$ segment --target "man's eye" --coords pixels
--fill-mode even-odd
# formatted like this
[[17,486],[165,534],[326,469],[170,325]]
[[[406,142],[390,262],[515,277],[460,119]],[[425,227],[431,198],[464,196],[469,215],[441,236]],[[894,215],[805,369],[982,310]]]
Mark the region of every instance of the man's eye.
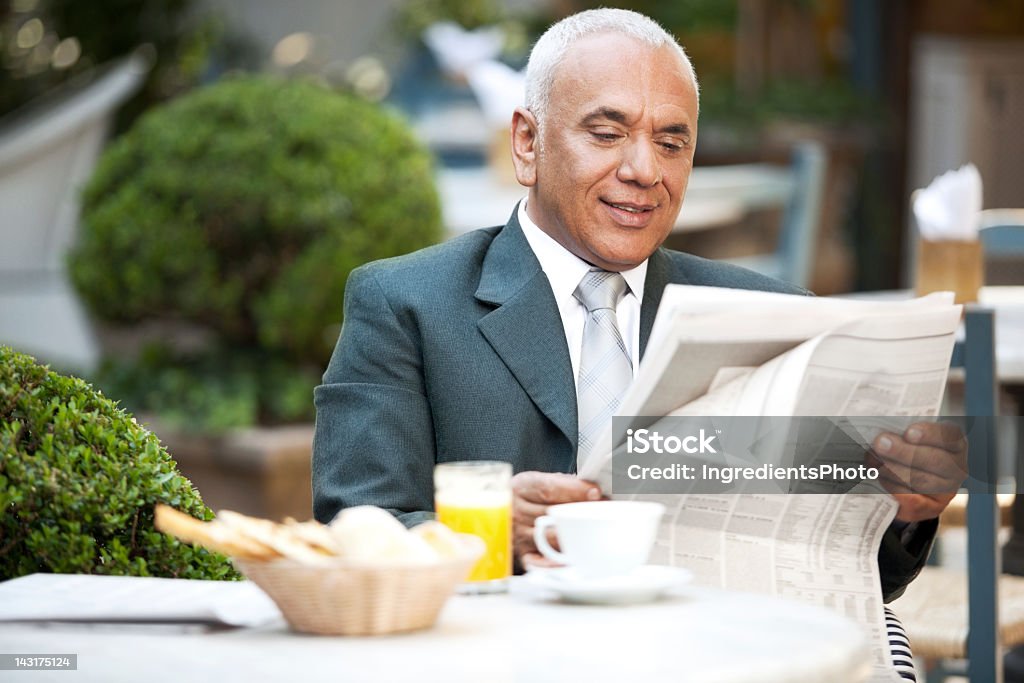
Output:
[[685,143],[681,141],[673,140],[663,140],[658,143],[667,151],[672,152],[677,152],[682,151],[685,147]]
[[616,133],[591,132],[592,134],[597,140],[612,142],[620,139],[621,135]]

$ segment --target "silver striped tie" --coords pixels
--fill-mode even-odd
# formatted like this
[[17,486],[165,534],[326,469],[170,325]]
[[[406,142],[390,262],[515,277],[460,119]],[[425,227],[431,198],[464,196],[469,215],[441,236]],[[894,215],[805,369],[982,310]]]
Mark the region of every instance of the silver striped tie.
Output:
[[616,307],[626,290],[626,283],[621,274],[600,270],[591,270],[584,276],[573,295],[588,311],[584,328],[578,382],[578,413],[579,445],[577,455],[577,468],[598,448],[596,441],[606,429],[632,379],[632,362],[618,327]]

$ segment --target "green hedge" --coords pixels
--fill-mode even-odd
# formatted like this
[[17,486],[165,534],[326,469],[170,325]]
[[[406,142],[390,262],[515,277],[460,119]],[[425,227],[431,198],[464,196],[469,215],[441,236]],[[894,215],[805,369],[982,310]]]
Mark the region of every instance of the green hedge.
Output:
[[80,379],[62,376],[5,346],[0,351],[0,581],[34,572],[85,573],[215,579],[239,578],[228,559],[181,543],[153,528],[153,506],[161,501],[204,520],[213,515],[154,435],[138,425],[131,416]]
[[[221,81],[149,112],[105,152],[83,196],[83,232],[70,263],[72,279],[85,302],[99,319],[127,325],[151,319],[175,319],[211,331],[210,352],[203,358],[170,357],[165,369],[233,365],[215,386],[256,385],[244,403],[260,405],[231,412],[285,422],[312,415],[312,387],[328,361],[340,327],[344,284],[350,271],[363,263],[412,251],[440,240],[442,229],[431,156],[402,119],[381,106],[307,82],[289,81],[267,76],[248,76]],[[285,414],[259,397],[274,391],[261,386],[267,365],[295,367],[294,376],[306,378],[307,412],[303,415]],[[151,410],[132,393],[116,393],[134,410]],[[150,367],[145,374],[165,385],[177,381]],[[193,386],[202,386],[211,375],[196,375]],[[131,368],[120,367],[113,374],[131,376]],[[247,365],[239,375],[235,357]]]
[[72,279],[94,313],[107,320],[127,322],[156,317],[177,317],[212,328],[227,342],[278,351],[297,359],[326,362],[335,339],[345,279],[353,268],[368,261],[411,251],[437,241],[441,234],[439,204],[433,180],[432,159],[402,120],[376,105],[308,83],[265,77],[247,77],[222,81],[153,110],[106,151],[83,196],[83,235],[71,262]]

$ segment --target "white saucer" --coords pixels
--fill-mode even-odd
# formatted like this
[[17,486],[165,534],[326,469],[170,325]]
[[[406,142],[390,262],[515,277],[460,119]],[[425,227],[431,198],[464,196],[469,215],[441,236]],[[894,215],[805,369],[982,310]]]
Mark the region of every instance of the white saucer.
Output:
[[582,577],[573,567],[565,567],[546,569],[532,569],[523,578],[528,584],[553,591],[567,602],[587,604],[623,604],[647,602],[657,599],[671,589],[689,582],[693,575],[688,569],[658,565],[645,565],[628,574],[608,577],[594,578]]

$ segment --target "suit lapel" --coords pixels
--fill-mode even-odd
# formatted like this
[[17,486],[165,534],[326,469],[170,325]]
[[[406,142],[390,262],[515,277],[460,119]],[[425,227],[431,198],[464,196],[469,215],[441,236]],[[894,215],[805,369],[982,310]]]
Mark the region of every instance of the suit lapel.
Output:
[[657,312],[665,287],[670,282],[670,260],[660,247],[651,256],[648,261],[648,268],[644,286],[644,294],[641,306],[640,333],[640,357],[643,358]]
[[509,222],[495,237],[483,261],[480,283],[475,295],[478,300],[496,305],[496,309],[481,318],[477,325],[486,339],[539,409],[565,434],[575,449],[578,441],[576,396],[569,355],[564,335],[555,332],[562,330],[562,322],[550,285],[524,235],[514,212]]

